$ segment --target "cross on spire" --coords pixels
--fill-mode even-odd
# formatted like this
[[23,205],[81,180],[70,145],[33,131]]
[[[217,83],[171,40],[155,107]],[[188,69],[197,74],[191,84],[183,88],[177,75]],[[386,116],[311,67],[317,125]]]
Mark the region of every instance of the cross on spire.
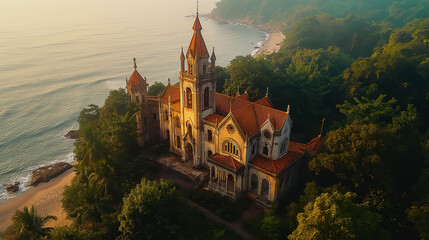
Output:
[[134,63],[134,65],[135,71],[137,69],[136,60],[135,56],[133,59]]
[[198,0],[197,1],[197,16],[199,14],[198,7]]
[[326,120],[324,116],[322,120],[321,119],[322,123],[321,130],[319,136],[323,135],[322,134],[325,121]]

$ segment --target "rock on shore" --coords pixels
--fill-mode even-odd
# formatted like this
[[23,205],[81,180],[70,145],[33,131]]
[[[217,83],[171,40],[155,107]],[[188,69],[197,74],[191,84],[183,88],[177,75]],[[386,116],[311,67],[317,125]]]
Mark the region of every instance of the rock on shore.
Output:
[[68,133],[64,135],[64,137],[72,139],[77,139],[79,135],[78,132],[78,130],[69,130],[71,131],[67,132]]
[[40,183],[43,182],[47,182],[63,173],[67,170],[73,167],[69,163],[61,162],[60,162],[55,164],[39,168],[39,169],[33,171],[32,175],[32,179],[30,185],[32,186],[36,186]]
[[19,182],[18,184],[14,184],[14,185],[11,184],[6,187],[6,190],[9,192],[14,193],[18,191],[19,189]]

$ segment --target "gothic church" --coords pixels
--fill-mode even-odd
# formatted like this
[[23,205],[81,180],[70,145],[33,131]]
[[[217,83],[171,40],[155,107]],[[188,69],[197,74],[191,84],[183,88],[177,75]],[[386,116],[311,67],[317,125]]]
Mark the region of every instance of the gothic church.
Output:
[[274,109],[267,93],[265,97],[254,102],[250,101],[247,92],[231,97],[216,92],[215,64],[216,60],[214,48],[210,56],[201,33],[202,27],[197,14],[193,27],[194,32],[186,54],[182,51],[180,57],[180,68],[179,87],[174,86],[169,83],[165,91],[159,97],[147,97],[147,82],[137,71],[137,66],[127,83],[127,90],[132,100],[138,103],[141,108],[141,112],[137,118],[139,133],[139,142],[142,147],[162,141],[170,141],[170,151],[181,156],[183,162],[192,162],[194,166],[209,169],[210,173],[208,188],[235,199],[244,194],[249,194],[269,204],[276,201],[286,192],[297,183],[300,166],[304,160],[314,154],[321,144],[320,135],[306,144],[290,141],[292,123],[289,106],[286,112]]

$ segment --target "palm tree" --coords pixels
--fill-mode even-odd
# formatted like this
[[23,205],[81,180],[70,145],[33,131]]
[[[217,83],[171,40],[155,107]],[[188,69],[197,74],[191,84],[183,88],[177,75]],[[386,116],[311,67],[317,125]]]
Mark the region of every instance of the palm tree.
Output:
[[30,210],[25,206],[23,210],[16,210],[12,218],[12,225],[7,228],[3,236],[5,240],[19,239],[26,240],[36,240],[41,239],[49,234],[52,228],[45,228],[43,227],[48,220],[53,219],[58,219],[54,216],[50,216],[42,217],[38,216],[33,205]]

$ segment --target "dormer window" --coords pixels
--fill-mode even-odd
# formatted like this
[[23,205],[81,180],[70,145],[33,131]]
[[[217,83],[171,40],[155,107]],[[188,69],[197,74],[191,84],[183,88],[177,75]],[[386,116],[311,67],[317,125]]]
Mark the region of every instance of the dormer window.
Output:
[[262,151],[263,155],[264,155],[268,157],[269,151],[268,144],[265,143],[263,149],[263,153]]
[[239,155],[239,149],[238,145],[234,143],[231,141],[225,141],[223,145],[223,151],[227,153],[229,153],[233,155],[238,157]]

